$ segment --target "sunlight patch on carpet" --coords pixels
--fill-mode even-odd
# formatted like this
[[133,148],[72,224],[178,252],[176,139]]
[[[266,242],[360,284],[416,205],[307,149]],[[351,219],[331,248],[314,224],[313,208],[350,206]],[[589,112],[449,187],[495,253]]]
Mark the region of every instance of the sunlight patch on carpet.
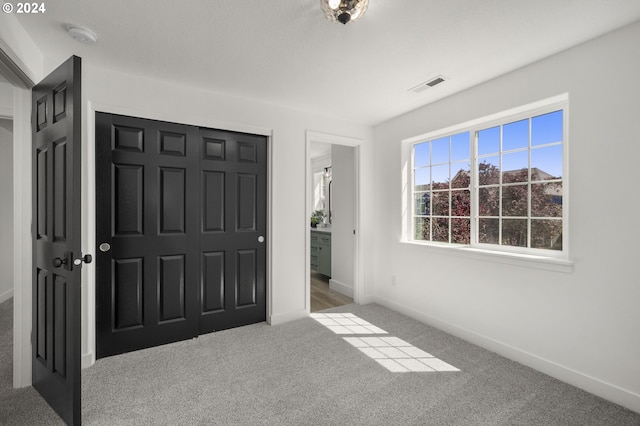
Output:
[[351,313],[310,313],[312,318],[336,334],[343,335],[370,335],[366,337],[343,337],[344,340],[381,365],[391,372],[447,372],[460,371],[459,369],[443,361],[397,337],[389,336],[370,336],[374,335],[385,335],[389,333]]
[[396,337],[343,337],[343,339],[380,364],[392,372],[428,372],[461,371],[455,367],[412,345]]
[[356,334],[360,335],[373,334],[387,334],[387,332],[375,326],[351,313],[312,313],[310,316],[318,322],[323,325],[336,334]]

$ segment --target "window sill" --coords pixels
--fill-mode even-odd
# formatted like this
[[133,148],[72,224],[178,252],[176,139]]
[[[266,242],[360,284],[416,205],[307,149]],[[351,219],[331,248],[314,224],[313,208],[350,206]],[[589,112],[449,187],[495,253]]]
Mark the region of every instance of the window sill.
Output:
[[445,253],[466,258],[500,263],[517,266],[567,273],[573,273],[573,262],[567,259],[527,254],[504,252],[488,250],[465,246],[453,246],[402,240],[400,244],[423,247],[429,250],[439,251]]

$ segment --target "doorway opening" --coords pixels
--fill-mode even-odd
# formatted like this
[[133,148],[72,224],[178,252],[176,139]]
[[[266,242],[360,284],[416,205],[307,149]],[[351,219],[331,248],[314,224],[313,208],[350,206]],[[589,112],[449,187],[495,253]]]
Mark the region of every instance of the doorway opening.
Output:
[[6,159],[12,165],[10,191],[2,190],[2,195],[13,213],[12,218],[6,223],[11,227],[10,250],[2,252],[11,255],[11,262],[8,268],[2,267],[1,271],[3,275],[10,275],[11,291],[0,291],[5,302],[13,304],[12,338],[13,342],[13,387],[20,388],[31,384],[31,248],[31,189],[29,184],[31,173],[31,88],[35,84],[24,71],[26,68],[16,55],[5,46],[0,46],[0,84],[2,91],[0,98],[0,116],[11,119],[12,128],[11,157]]
[[307,279],[308,311],[315,312],[356,302],[360,287],[358,271],[359,236],[357,231],[359,220],[359,140],[338,136],[307,132],[307,223]]
[[13,387],[12,372],[13,364],[12,357],[13,341],[13,312],[14,308],[13,295],[14,290],[13,277],[13,258],[14,254],[13,245],[13,159],[13,86],[0,75],[0,196],[4,200],[0,207],[0,251],[2,255],[0,259],[0,320],[1,328],[0,333],[8,337],[0,350],[0,358],[10,361],[0,368],[0,389],[9,390]]
[[13,86],[0,77],[0,196],[4,201],[0,205],[0,253],[3,253],[0,257],[0,304],[13,298],[14,287],[13,280],[13,258],[14,254],[13,245],[13,175],[14,171],[13,162],[13,116],[12,112],[13,96]]

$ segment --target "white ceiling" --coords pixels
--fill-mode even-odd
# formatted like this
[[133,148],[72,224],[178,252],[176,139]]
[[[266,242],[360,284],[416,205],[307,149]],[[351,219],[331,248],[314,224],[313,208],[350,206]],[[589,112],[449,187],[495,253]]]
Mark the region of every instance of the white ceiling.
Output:
[[[640,0],[370,0],[369,10],[362,19],[344,26],[325,20],[317,0],[47,0],[45,14],[15,15],[36,43],[56,62],[74,54],[101,66],[163,79],[175,80],[216,92],[264,101],[368,124],[375,124],[472,86],[640,19]],[[99,35],[97,45],[86,46],[70,38],[63,28],[69,24],[87,26]],[[408,89],[440,73],[449,79],[445,83],[417,94]]]

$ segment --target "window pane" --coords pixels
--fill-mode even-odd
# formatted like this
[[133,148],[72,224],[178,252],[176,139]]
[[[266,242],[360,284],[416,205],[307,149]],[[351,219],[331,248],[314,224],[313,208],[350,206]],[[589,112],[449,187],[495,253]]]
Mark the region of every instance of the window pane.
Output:
[[497,244],[499,243],[499,219],[478,219],[478,240],[480,243]]
[[432,143],[432,164],[439,164],[448,163],[450,158],[449,155],[449,137],[433,140]]
[[414,169],[414,191],[423,191],[431,189],[430,180],[430,167]]
[[479,160],[478,167],[478,179],[479,185],[484,185],[499,184],[499,171],[500,173],[499,164],[499,157],[494,157],[484,158]]
[[449,218],[434,218],[433,221],[433,241],[444,242],[449,242]]
[[562,182],[552,182],[554,183],[532,184],[531,187],[531,213],[532,217],[562,217],[562,207],[563,203],[562,192]]
[[562,110],[531,118],[532,120],[532,146],[562,141],[563,129]]
[[456,218],[451,218],[451,237],[452,243],[463,244],[470,244],[470,219]]
[[451,216],[471,216],[470,195],[470,191],[466,190],[451,191]]
[[414,237],[415,240],[419,240],[430,241],[430,229],[429,231],[430,223],[430,218],[415,218],[415,222]]
[[415,215],[430,215],[430,193],[415,193],[414,197]]
[[500,143],[500,126],[478,131],[478,154],[481,155],[495,153],[499,153]]
[[479,188],[479,216],[499,216],[499,187],[490,187],[488,188]]
[[528,185],[516,185],[512,186],[504,186],[502,189],[502,216],[527,216],[528,198]]
[[503,141],[502,150],[505,151],[515,149],[528,147],[529,131],[529,119],[523,120],[507,124],[503,126]]
[[446,165],[434,166],[432,168],[433,189],[449,189],[449,164],[444,164]]
[[430,156],[429,152],[430,148],[430,142],[425,142],[414,145],[414,167],[427,166],[430,164]]
[[527,182],[529,178],[528,175],[528,151],[521,151],[513,153],[503,154],[502,159],[503,178],[502,183],[522,182]]
[[469,161],[464,163],[453,163],[451,166],[452,177],[451,182],[451,188],[468,188],[470,185],[470,166],[471,168]]
[[539,180],[558,179],[562,178],[562,166],[563,160],[562,145],[557,145],[530,150],[531,154],[532,180]]
[[527,247],[527,219],[502,219],[502,244],[512,246]]
[[432,192],[433,202],[433,215],[442,216],[449,216],[449,191],[444,191],[442,192]]
[[535,248],[555,250],[562,250],[562,220],[531,220],[531,247]]
[[[563,140],[564,134],[563,109],[548,113],[502,121],[498,125],[488,124],[480,131],[467,131],[412,145],[414,179],[412,212],[415,229],[415,239],[453,244],[486,244],[548,250],[562,250],[563,204]],[[472,237],[471,220],[475,220]]]
[[470,132],[466,132],[451,136],[451,160],[454,161],[462,160],[466,160],[470,159]]

